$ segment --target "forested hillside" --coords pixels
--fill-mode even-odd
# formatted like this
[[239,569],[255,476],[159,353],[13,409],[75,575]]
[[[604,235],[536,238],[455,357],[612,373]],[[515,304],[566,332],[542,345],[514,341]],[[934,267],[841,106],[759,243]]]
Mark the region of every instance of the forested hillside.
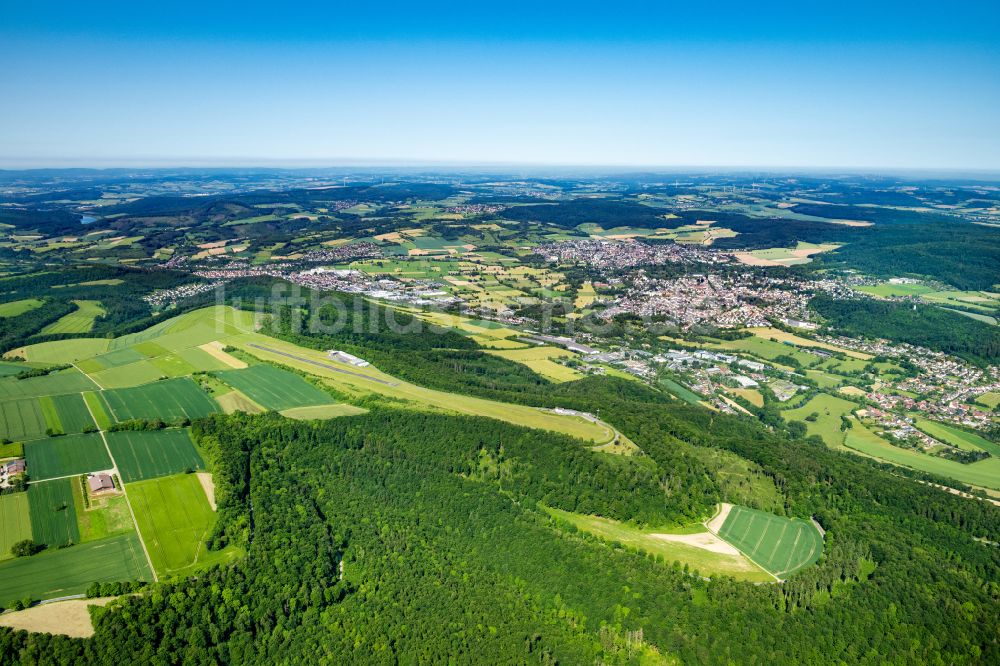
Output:
[[979,364],[996,363],[1000,356],[1000,331],[997,327],[932,306],[864,299],[841,300],[822,295],[811,299],[810,306],[826,319],[828,328],[843,335],[882,338],[921,346],[955,355]]
[[752,586],[721,578],[707,582],[671,564],[597,541],[551,521],[534,503],[642,519],[656,518],[656,503],[669,498],[653,475],[579,448],[573,441],[484,420],[383,410],[324,423],[295,423],[273,415],[217,417],[194,424],[199,444],[216,459],[220,518],[214,544],[244,543],[249,555],[237,564],[126,599],[98,615],[96,635],[90,641],[0,631],[2,662],[107,660],[265,663],[325,658],[338,663],[469,661],[567,663],[637,663],[641,656],[688,662],[794,663],[831,661],[989,663],[999,658],[994,614],[1000,561],[996,549],[971,537],[997,541],[1000,530],[994,510],[899,478],[857,460],[811,445],[775,439],[743,421],[665,404],[659,408],[684,424],[685,438],[735,451],[769,469],[800,516],[814,513],[827,530],[828,550],[820,564],[782,585]]

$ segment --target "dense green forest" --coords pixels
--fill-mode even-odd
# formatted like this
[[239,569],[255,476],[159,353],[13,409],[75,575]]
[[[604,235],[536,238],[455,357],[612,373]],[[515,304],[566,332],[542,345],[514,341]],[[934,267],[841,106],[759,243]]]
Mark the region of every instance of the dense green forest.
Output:
[[996,363],[1000,356],[1000,328],[930,305],[884,301],[872,299],[835,299],[825,295],[819,295],[810,300],[810,306],[826,319],[826,329],[849,336],[883,338],[921,346],[955,355],[978,364]]
[[769,469],[798,515],[814,514],[827,530],[828,549],[821,563],[781,586],[740,584],[723,577],[707,582],[674,565],[578,533],[547,518],[535,502],[641,519],[663,498],[656,475],[585,450],[572,441],[486,420],[379,409],[364,416],[312,423],[291,422],[275,415],[218,417],[194,423],[196,439],[215,462],[220,519],[212,544],[242,543],[248,556],[231,567],[214,569],[192,579],[160,584],[97,615],[95,636],[88,641],[0,630],[1,661],[103,662],[113,660],[202,663],[327,661],[345,663],[444,662],[634,663],[656,656],[692,662],[790,663],[843,661],[869,663],[990,663],[999,658],[995,615],[1000,554],[974,536],[996,541],[1000,529],[994,509],[898,478],[863,461],[814,446],[775,438],[748,422],[665,402],[659,408],[683,425],[687,446],[711,445],[739,453]]

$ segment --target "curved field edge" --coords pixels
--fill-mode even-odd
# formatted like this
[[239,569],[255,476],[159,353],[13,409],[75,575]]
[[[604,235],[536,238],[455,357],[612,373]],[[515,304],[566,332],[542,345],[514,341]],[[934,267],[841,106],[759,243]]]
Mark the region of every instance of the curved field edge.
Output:
[[[644,529],[615,520],[601,517],[570,512],[550,507],[541,507],[551,516],[574,527],[579,530],[613,544],[619,544],[663,559],[664,563],[671,564],[675,561],[687,566],[692,573],[708,577],[724,575],[738,580],[750,582],[776,582],[774,577],[744,556],[716,552],[678,541],[664,539],[656,535],[672,533],[666,530]],[[681,531],[678,536],[702,533],[712,534],[699,524],[692,529]]]

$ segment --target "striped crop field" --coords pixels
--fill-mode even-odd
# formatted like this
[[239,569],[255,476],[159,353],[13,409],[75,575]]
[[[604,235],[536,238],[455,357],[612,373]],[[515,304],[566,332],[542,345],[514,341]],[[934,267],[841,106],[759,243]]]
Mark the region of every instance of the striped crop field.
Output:
[[758,565],[780,578],[785,578],[818,561],[823,549],[823,538],[817,527],[810,522],[796,518],[791,519],[740,506],[734,506],[719,531],[719,535],[746,555]]

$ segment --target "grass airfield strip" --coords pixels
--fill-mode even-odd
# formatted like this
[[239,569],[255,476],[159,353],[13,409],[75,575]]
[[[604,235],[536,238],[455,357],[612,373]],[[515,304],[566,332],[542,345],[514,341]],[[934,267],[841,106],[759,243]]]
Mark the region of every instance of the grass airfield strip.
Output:
[[358,368],[347,366],[342,370],[321,351],[311,350],[259,334],[254,333],[233,337],[229,343],[265,360],[287,365],[296,369],[325,378],[332,386],[351,394],[377,394],[409,401],[446,412],[485,416],[520,425],[558,432],[591,442],[602,443],[612,440],[614,433],[610,427],[602,423],[593,423],[580,417],[556,414],[542,409],[499,402],[457,394],[442,392],[414,385],[381,372],[373,367]]

